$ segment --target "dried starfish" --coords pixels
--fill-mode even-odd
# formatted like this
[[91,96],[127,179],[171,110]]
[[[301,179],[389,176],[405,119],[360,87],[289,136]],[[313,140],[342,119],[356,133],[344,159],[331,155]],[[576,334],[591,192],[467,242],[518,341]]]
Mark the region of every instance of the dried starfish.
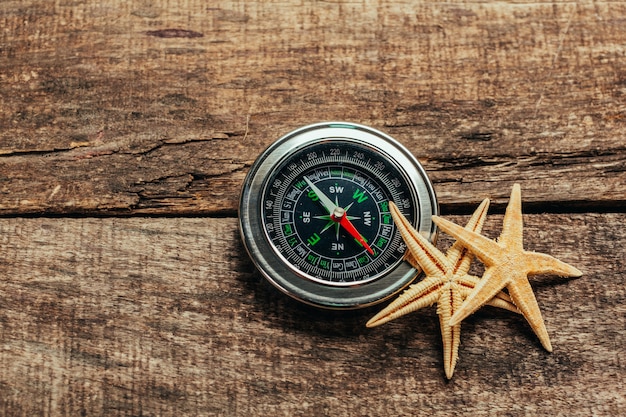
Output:
[[433,216],[433,221],[446,233],[454,237],[466,247],[485,264],[486,268],[483,277],[479,283],[451,318],[450,325],[454,326],[485,304],[506,287],[512,300],[526,319],[546,350],[552,352],[552,347],[539,307],[528,279],[528,275],[549,273],[564,276],[577,277],[583,275],[579,270],[546,254],[525,251],[523,247],[523,227],[521,207],[521,193],[519,184],[515,184],[504,216],[502,232],[498,240],[494,241],[437,216]]
[[[455,242],[445,255],[414,229],[404,216],[400,212],[395,204],[390,203],[392,217],[410,250],[408,260],[417,268],[421,268],[427,277],[418,283],[414,284],[392,303],[367,322],[367,327],[377,326],[404,315],[435,303],[439,304],[436,312],[439,316],[444,352],[444,370],[448,380],[452,377],[458,357],[458,349],[460,342],[460,323],[452,326],[448,323],[452,315],[479,282],[479,278],[468,274],[472,256],[459,242]],[[467,224],[466,229],[478,232],[482,229],[490,200],[485,199],[475,212]],[[507,294],[500,292],[490,301],[491,305],[519,312]]]

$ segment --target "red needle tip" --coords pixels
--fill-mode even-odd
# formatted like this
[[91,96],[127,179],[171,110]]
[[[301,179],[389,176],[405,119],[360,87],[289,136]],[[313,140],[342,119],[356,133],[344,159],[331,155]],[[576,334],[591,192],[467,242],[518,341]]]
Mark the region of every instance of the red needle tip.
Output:
[[371,255],[375,255],[373,250],[354,226],[348,219],[346,215],[340,218],[340,225],[346,229],[350,235],[356,239]]
[[336,222],[337,222],[355,239],[372,255],[375,255],[375,253],[362,236],[350,221],[346,215],[346,211],[342,208],[337,206],[331,214],[331,219]]

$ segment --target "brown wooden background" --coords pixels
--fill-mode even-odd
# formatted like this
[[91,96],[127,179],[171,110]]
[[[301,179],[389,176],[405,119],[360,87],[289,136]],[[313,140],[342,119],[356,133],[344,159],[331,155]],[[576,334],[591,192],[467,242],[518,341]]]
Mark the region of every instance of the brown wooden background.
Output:
[[[0,8],[0,416],[30,416],[333,415],[613,416],[626,413],[626,293],[624,282],[626,263],[626,3],[605,1],[216,1],[186,0],[4,1]],[[240,185],[255,157],[276,138],[296,127],[323,120],[346,120],[370,125],[396,137],[418,157],[434,182],[444,216],[461,222],[486,195],[494,201],[484,233],[496,238],[512,183],[522,183],[526,248],[552,254],[585,272],[577,281],[541,276],[532,281],[555,349],[546,353],[522,318],[486,308],[464,322],[459,364],[451,382],[444,380],[438,321],[433,307],[375,329],[363,325],[378,309],[335,314],[301,306],[274,290],[255,271],[239,240],[236,215]],[[451,243],[442,235],[440,248]]]

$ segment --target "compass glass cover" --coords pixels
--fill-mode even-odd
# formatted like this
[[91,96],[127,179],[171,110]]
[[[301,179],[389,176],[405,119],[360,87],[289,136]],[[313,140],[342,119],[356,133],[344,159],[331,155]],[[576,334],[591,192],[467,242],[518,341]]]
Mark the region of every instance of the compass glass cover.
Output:
[[[276,251],[285,261],[306,278],[330,285],[346,285],[373,280],[402,260],[406,247],[393,223],[389,209],[389,201],[394,201],[409,220],[413,220],[415,207],[407,180],[395,164],[373,149],[342,139],[329,138],[324,142],[307,146],[286,158],[269,179],[263,193],[262,210],[266,234]],[[323,194],[344,211],[347,218],[369,246],[370,252],[338,222],[322,203],[319,193]],[[317,193],[308,183],[316,185]]]
[[285,293],[305,303],[328,308],[357,308],[381,302],[406,287],[418,274],[404,259],[407,248],[391,217],[389,204],[392,200],[420,233],[433,241],[436,235],[432,217],[437,211],[436,197],[426,173],[410,152],[394,139],[372,128],[351,123],[333,122],[306,126],[289,133],[276,141],[257,158],[244,181],[239,210],[240,229],[244,245],[255,265],[268,281]]

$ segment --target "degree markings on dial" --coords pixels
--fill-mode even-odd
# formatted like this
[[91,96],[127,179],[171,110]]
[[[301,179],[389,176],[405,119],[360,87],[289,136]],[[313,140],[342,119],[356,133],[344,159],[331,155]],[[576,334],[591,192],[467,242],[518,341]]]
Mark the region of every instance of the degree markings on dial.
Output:
[[[307,172],[312,171],[314,183],[331,178],[342,179],[361,187],[376,202],[378,214],[376,239],[370,243],[377,253],[384,249],[385,253],[395,253],[401,243],[397,238],[380,240],[383,234],[397,237],[397,233],[394,234],[393,226],[389,226],[384,221],[385,211],[381,210],[380,203],[388,200],[400,201],[405,193],[401,186],[406,180],[401,183],[399,177],[393,177],[402,171],[398,172],[398,167],[394,168],[396,173],[383,164],[387,163],[374,160],[372,164],[372,158],[360,159],[352,155],[352,151],[348,150],[340,154],[328,154],[326,150],[315,149],[319,156],[311,159],[302,158],[283,166],[278,173],[281,182],[275,186],[277,190],[273,189],[268,193],[273,198],[274,204],[271,210],[267,211],[266,219],[276,225],[271,238],[277,245],[286,248],[281,253],[297,268],[326,281],[343,282],[366,280],[372,273],[377,274],[378,269],[389,266],[388,257],[371,257],[366,251],[362,252],[366,257],[361,261],[365,266],[359,264],[359,256],[344,259],[335,259],[331,261],[335,267],[326,265],[328,261],[314,251],[306,249],[306,240],[308,236],[298,236],[297,233],[290,235],[290,238],[298,238],[298,244],[289,244],[280,226],[286,222],[292,222],[296,220],[294,217],[294,209],[300,197],[306,188],[297,187],[297,179]],[[293,204],[293,207],[286,209],[282,206],[285,200]],[[361,220],[361,217],[350,215],[349,220]],[[356,266],[354,271],[347,271],[351,265]],[[293,257],[296,256],[302,259],[302,264]],[[384,227],[393,227],[386,233]],[[327,165],[321,169],[318,167]]]

